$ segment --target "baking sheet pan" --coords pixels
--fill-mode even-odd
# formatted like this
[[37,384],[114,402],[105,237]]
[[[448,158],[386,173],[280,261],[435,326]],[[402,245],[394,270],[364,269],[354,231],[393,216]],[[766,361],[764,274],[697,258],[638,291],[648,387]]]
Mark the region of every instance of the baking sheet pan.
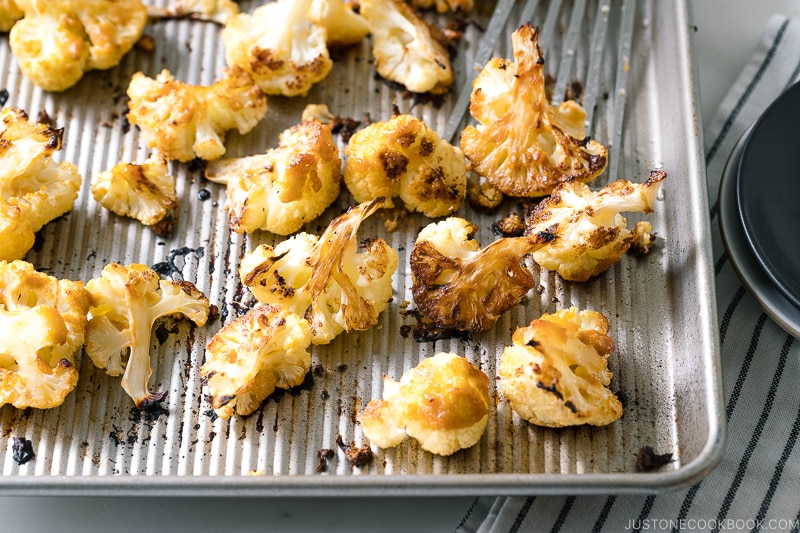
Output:
[[[417,230],[429,221],[412,215],[396,232],[386,233],[379,215],[364,223],[359,236],[382,235],[401,254],[393,301],[374,330],[341,336],[329,345],[313,348],[312,361],[318,369],[304,387],[269,398],[253,416],[225,420],[214,417],[198,375],[208,338],[252,302],[236,276],[241,255],[259,244],[276,242],[269,233],[239,236],[228,228],[224,187],[204,180],[196,165],[172,163],[179,199],[172,236],[163,239],[135,221],[115,216],[94,203],[89,188],[91,177],[121,161],[141,161],[149,154],[138,130],[125,124],[127,82],[136,70],[154,76],[165,67],[179,80],[210,85],[225,68],[219,25],[187,19],[151,22],[144,31],[156,42],[152,53],[135,48],[114,70],[89,73],[77,86],[62,94],[43,93],[21,75],[4,36],[0,41],[0,86],[9,91],[8,104],[23,108],[34,118],[42,110],[65,132],[61,159],[77,163],[85,183],[71,213],[45,226],[27,259],[39,269],[60,277],[89,281],[110,261],[172,264],[173,277],[195,282],[222,311],[220,318],[201,329],[178,323],[159,341],[154,339],[152,387],[169,392],[159,411],[140,413],[120,388],[118,378],[108,377],[83,356],[79,385],[61,407],[47,411],[0,408],[0,450],[4,450],[0,494],[351,495],[649,492],[685,486],[702,478],[718,462],[725,437],[705,178],[687,2],[580,0],[517,2],[494,55],[510,57],[510,33],[525,18],[542,27],[542,45],[556,100],[576,86],[589,113],[591,136],[610,147],[610,167],[593,188],[619,177],[643,182],[651,168],[664,168],[669,174],[650,219],[659,239],[647,257],[625,257],[604,274],[584,284],[566,283],[553,273],[535,270],[540,285],[521,306],[503,315],[492,331],[463,340],[418,343],[399,334],[402,325],[414,323],[401,309],[411,298],[407,261]],[[358,468],[347,462],[335,441],[365,445],[356,417],[365,404],[381,395],[383,373],[396,379],[426,356],[449,350],[467,357],[493,379],[500,356],[514,329],[537,316],[573,305],[607,314],[617,349],[611,356],[612,388],[624,399],[624,417],[605,428],[546,429],[529,425],[514,414],[491,378],[490,391],[496,404],[479,444],[447,458],[431,456],[409,439],[395,449],[375,450],[370,465]],[[268,116],[248,135],[228,134],[228,156],[257,154],[276,144],[279,132],[298,121],[306,103],[326,103],[334,114],[359,120],[389,118],[393,104],[443,132],[474,60],[494,3],[478,1],[455,56],[456,85],[441,102],[419,101],[374,77],[369,40],[337,56],[331,74],[303,99],[270,98]],[[653,472],[635,472],[635,458],[643,445],[673,456],[672,462]],[[484,245],[492,241],[491,224],[503,214],[480,215],[464,207],[460,214],[482,226],[478,238]],[[345,192],[336,204],[304,230],[320,234],[330,219],[353,203]],[[11,448],[16,437],[31,440],[36,459],[19,466]],[[319,472],[319,451],[334,450],[324,472]],[[256,3],[242,1],[241,10],[251,12]],[[439,23],[448,17],[428,14]],[[630,225],[642,217],[629,215]]]

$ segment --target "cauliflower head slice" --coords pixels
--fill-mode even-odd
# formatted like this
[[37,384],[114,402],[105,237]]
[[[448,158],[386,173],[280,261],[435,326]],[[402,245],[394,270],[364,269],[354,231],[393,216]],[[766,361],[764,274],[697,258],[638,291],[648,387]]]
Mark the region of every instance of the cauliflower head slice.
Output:
[[311,332],[308,322],[295,314],[271,305],[263,305],[255,308],[220,329],[207,345],[206,360],[201,369],[201,377],[205,382],[211,398],[212,406],[218,416],[229,419],[234,413],[244,416],[252,413],[277,388],[287,389],[302,384],[311,366],[311,358],[308,349],[311,343]]
[[358,43],[370,33],[369,25],[363,17],[355,11],[353,3],[340,0],[311,0],[307,14],[308,20],[314,24],[324,27],[326,31],[326,45],[331,48],[340,48],[354,45]]
[[163,220],[167,213],[177,205],[177,200],[174,177],[169,174],[167,162],[162,155],[153,153],[142,164],[128,163],[119,163],[110,170],[99,173],[91,186],[91,191],[96,201],[118,215],[132,217],[147,225],[153,225]]
[[24,17],[24,12],[19,7],[14,0],[0,0],[0,32],[8,32],[18,20]]
[[556,187],[551,196],[538,203],[526,216],[526,231],[534,234],[544,231],[557,235],[558,239],[533,253],[533,260],[541,266],[558,273],[565,280],[583,282],[601,273],[620,260],[622,255],[632,248],[640,254],[647,252],[655,238],[652,234],[652,226],[646,221],[638,222],[632,230],[627,228],[627,220],[620,213],[624,211],[651,213],[660,185],[667,176],[664,170],[654,170],[643,184],[634,184],[626,180],[613,182],[596,192],[592,192],[587,185],[572,181],[563,183]]
[[345,183],[357,202],[365,202],[380,196],[387,198],[385,207],[393,207],[392,197],[399,197],[409,210],[420,212],[429,217],[437,217],[449,215],[458,210],[465,199],[467,186],[466,161],[461,150],[442,139],[422,121],[410,115],[402,114],[395,116],[388,121],[373,123],[353,135],[345,148],[346,161],[344,171]]
[[380,208],[383,199],[379,198],[371,202],[358,205],[333,220],[320,237],[301,233],[273,246],[261,245],[243,257],[240,267],[240,276],[244,285],[250,289],[259,301],[286,309],[306,319],[310,324],[313,344],[326,344],[343,331],[363,331],[376,326],[379,314],[387,307],[392,295],[392,277],[397,268],[399,260],[397,252],[382,239],[368,239],[362,242],[360,251],[356,233],[363,220]]
[[614,341],[608,336],[609,324],[604,314],[589,310],[578,311],[575,307],[534,319],[529,326],[518,328],[512,336],[512,345],[505,348],[500,363],[499,373],[502,391],[516,413],[533,424],[550,427],[561,427],[585,424],[598,426],[610,424],[622,415],[623,409],[619,400],[608,388],[613,375],[607,368],[607,358],[614,349]]
[[148,384],[152,370],[150,362],[151,333],[154,324],[159,318],[172,315],[183,315],[198,326],[204,326],[209,316],[210,305],[207,297],[190,282],[161,280],[156,272],[142,264],[120,265],[112,262],[104,268],[100,277],[90,280],[86,286],[90,296],[91,307],[86,336],[86,352],[94,364],[114,377],[123,374],[122,387],[140,409],[148,408],[161,399],[164,395],[149,393]]
[[233,230],[239,233],[265,230],[281,235],[286,235],[296,232],[303,224],[316,218],[337,199],[340,191],[341,175],[341,160],[330,127],[314,119],[289,128],[280,134],[278,147],[268,150],[266,154],[239,158],[222,159],[209,163],[206,168],[206,176],[209,180],[227,185],[226,207]]
[[420,230],[410,257],[413,299],[422,316],[441,327],[473,332],[487,331],[492,328],[501,314],[517,305],[536,283],[531,272],[523,263],[524,257],[552,241],[554,237],[545,231],[532,236],[501,238],[482,249],[474,236],[479,228],[461,217],[450,217],[440,222],[431,224]]
[[476,173],[486,178],[490,184],[509,196],[524,197],[539,197],[548,195],[558,183],[571,179],[581,182],[588,182],[600,175],[606,167],[608,159],[607,149],[599,143],[586,137],[584,123],[587,114],[578,103],[570,100],[553,107],[547,100],[545,93],[545,79],[542,54],[538,44],[539,29],[527,23],[518,28],[511,36],[515,61],[510,63],[501,59],[492,59],[474,81],[470,101],[470,112],[479,124],[467,126],[462,132],[460,145]]
[[21,259],[33,244],[34,234],[45,224],[71,210],[74,201],[77,197],[82,181],[75,165],[71,163],[53,161],[53,154],[62,148],[63,129],[54,129],[48,125],[30,122],[26,113],[21,109],[10,107],[0,111],[0,230],[7,238],[0,239],[0,260]]
[[0,406],[8,402],[18,408],[51,408],[61,404],[77,383],[79,359],[84,341],[89,305],[89,296],[82,282],[60,280],[35,270],[30,263],[18,260],[13,262],[0,261]]
[[487,425],[490,402],[488,376],[471,364],[468,360],[453,353],[441,352],[422,361],[415,367],[404,373],[400,381],[396,383],[385,375],[382,399],[370,401],[360,415],[360,422],[364,434],[372,443],[381,448],[395,447],[408,435],[417,440],[423,449],[435,454],[447,456],[476,444],[480,439]]
[[134,74],[127,89],[129,111],[127,116],[130,123],[138,126],[142,132],[148,147],[156,149],[170,160],[189,161],[197,157],[206,160],[217,159],[225,153],[224,136],[226,131],[235,129],[241,134],[249,132],[266,115],[267,105],[266,97],[245,71],[235,66],[225,71],[222,77],[210,86],[190,85],[177,80],[165,68],[154,80],[139,72]]
[[472,11],[474,4],[474,0],[407,0],[410,5],[416,9],[430,9],[435,8],[438,13],[445,13],[449,11],[464,13]]
[[373,37],[373,55],[377,72],[386,79],[402,84],[410,91],[418,93],[442,94],[448,91],[454,80],[454,76],[448,52],[433,36],[430,28],[424,20],[418,16],[410,6],[400,0],[360,0],[361,15],[368,21]]
[[77,0],[55,0],[44,2],[36,0],[13,0],[25,16],[11,28],[9,42],[11,49],[18,61],[21,71],[38,86],[47,91],[64,91],[77,83],[86,71],[96,69],[108,69],[118,64],[123,56],[130,50],[140,37],[147,20],[146,8],[140,0],[95,0],[88,2]]
[[200,20],[212,22],[223,25],[232,17],[240,13],[240,9],[237,3],[230,0],[175,0],[166,7],[161,7],[150,5],[146,5],[149,19],[170,18],[180,18],[187,17],[196,20]]
[[250,74],[261,89],[268,95],[305,96],[313,85],[326,77],[332,67],[332,62],[326,44],[326,31],[323,26],[309,22],[307,15],[311,0],[277,0],[258,7],[252,15],[241,13],[229,19],[221,33],[226,51],[226,61],[229,66],[239,66]]

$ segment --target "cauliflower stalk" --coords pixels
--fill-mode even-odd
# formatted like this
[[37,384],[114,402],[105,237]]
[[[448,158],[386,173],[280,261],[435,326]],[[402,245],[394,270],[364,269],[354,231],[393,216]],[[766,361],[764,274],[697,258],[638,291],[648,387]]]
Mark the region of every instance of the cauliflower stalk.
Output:
[[302,384],[311,366],[311,358],[307,349],[311,343],[311,332],[308,322],[294,314],[270,305],[264,305],[255,308],[223,327],[208,343],[206,351],[206,360],[201,369],[201,377],[205,381],[215,413],[222,418],[230,418],[233,414],[246,415],[252,413],[277,388],[287,389]]
[[402,84],[410,91],[420,93],[442,94],[448,91],[454,80],[454,76],[448,52],[434,37],[428,24],[415,13],[412,8],[400,0],[360,0],[361,15],[368,21],[373,37],[373,55],[377,72],[384,78]]
[[340,0],[311,0],[307,15],[308,20],[314,24],[324,27],[326,31],[326,45],[331,48],[340,48],[355,45],[370,33],[370,29],[365,19],[359,14],[354,11],[353,3]]
[[305,96],[313,85],[326,77],[333,65],[326,44],[326,31],[323,26],[309,22],[307,15],[312,0],[279,0],[259,6],[251,15],[241,13],[229,19],[221,35],[226,49],[226,61],[229,66],[239,66],[250,74],[261,89],[268,95]]
[[150,363],[150,343],[153,324],[161,317],[181,314],[199,326],[205,325],[209,314],[209,301],[193,284],[183,281],[160,280],[158,274],[144,265],[134,263],[126,267],[112,262],[104,268],[100,277],[89,281],[86,287],[90,295],[91,306],[89,311],[91,315],[87,329],[87,353],[95,365],[106,370],[109,375],[116,376],[123,374],[122,387],[133,400],[138,408],[147,408],[163,398],[163,394],[149,393],[148,384],[152,369]]
[[441,352],[420,362],[418,366],[404,373],[399,383],[385,376],[382,400],[371,400],[359,417],[364,435],[374,444],[381,448],[393,447],[401,443],[407,435],[419,441],[421,447],[425,450],[439,455],[448,456],[462,449],[471,447],[479,441],[487,425],[490,402],[488,377],[464,358],[451,353]]
[[139,126],[149,148],[157,150],[170,160],[189,161],[197,157],[206,160],[217,159],[225,153],[224,136],[226,131],[236,129],[241,134],[249,132],[266,115],[267,105],[266,98],[247,73],[241,69],[235,67],[226,71],[223,77],[210,86],[190,85],[177,80],[165,68],[154,80],[139,72],[134,74],[127,90],[129,112],[127,116],[130,123]]
[[538,197],[548,195],[558,183],[571,179],[581,182],[587,182],[599,176],[605,168],[608,160],[607,149],[597,142],[586,137],[584,122],[587,114],[578,103],[570,100],[554,107],[546,100],[545,89],[544,61],[538,43],[539,29],[526,23],[517,29],[512,36],[515,63],[498,58],[492,59],[474,81],[470,101],[470,112],[479,124],[467,126],[462,132],[460,145],[476,173],[485,177],[489,183],[507,195],[519,197]]
[[400,114],[385,122],[373,123],[353,135],[345,149],[346,161],[344,172],[345,183],[357,202],[365,202],[380,196],[387,198],[385,207],[393,207],[392,197],[398,196],[409,210],[418,211],[429,217],[447,216],[459,209],[466,195],[466,162],[462,152],[441,138],[422,121],[410,115]]
[[140,0],[94,0],[90,2],[79,0],[13,0],[25,16],[10,29],[9,44],[23,74],[45,91],[63,91],[75,85],[88,70],[108,69],[118,64],[140,37],[147,20],[146,9]]
[[627,229],[627,221],[620,213],[624,211],[649,213],[653,211],[653,207],[660,185],[667,175],[663,170],[654,170],[643,184],[634,184],[626,180],[619,180],[609,184],[597,192],[592,192],[587,185],[572,181],[563,183],[556,187],[552,195],[536,205],[526,217],[526,231],[535,234],[544,231],[558,235],[558,239],[533,253],[533,260],[542,267],[555,271],[565,280],[583,282],[603,272],[613,264],[619,261],[622,255],[630,249],[642,254],[647,252],[655,238],[652,234],[652,225],[646,221],[637,222],[633,230]]
[[61,404],[77,383],[80,350],[83,345],[89,307],[89,296],[82,283],[58,279],[36,271],[32,265],[24,261],[0,262],[0,406],[7,403],[19,408],[52,408]]
[[274,246],[262,245],[245,255],[240,266],[240,274],[243,284],[250,289],[259,301],[280,307],[309,321],[313,344],[326,344],[343,331],[366,330],[376,326],[379,313],[385,309],[392,296],[392,277],[398,265],[398,254],[382,239],[369,239],[362,243],[363,251],[359,251],[356,233],[363,220],[380,208],[383,199],[379,198],[371,202],[358,205],[332,221],[320,237],[305,233],[301,233]]
[[177,205],[174,177],[168,174],[167,160],[159,154],[153,154],[141,164],[127,163],[119,163],[110,170],[99,173],[91,186],[91,191],[96,201],[118,215],[132,217],[147,225],[153,225],[164,219],[168,211]]
[[441,222],[430,224],[420,231],[410,257],[413,299],[423,317],[441,327],[474,332],[487,331],[492,328],[501,314],[519,304],[524,296],[536,285],[530,270],[523,263],[524,256],[534,252],[554,239],[553,235],[545,232],[530,236],[502,238],[483,248],[473,237],[478,230],[477,226],[460,217],[450,217]]
[[623,409],[618,399],[608,388],[613,374],[607,369],[607,358],[614,348],[614,341],[608,336],[609,322],[601,313],[589,310],[579,311],[573,307],[534,319],[529,326],[517,329],[512,337],[512,345],[505,348],[500,363],[499,373],[502,391],[516,413],[533,424],[550,427],[561,427],[584,424],[599,426],[610,424],[622,415]]
[[341,178],[339,153],[329,127],[315,120],[309,120],[285,130],[279,137],[279,147],[268,150],[266,154],[239,158],[224,159],[212,162],[206,167],[206,177],[212,181],[227,184],[226,206],[232,227],[238,233],[265,230],[281,235],[287,235],[296,231],[305,223],[318,217],[339,195]]
[[22,258],[33,245],[34,235],[43,225],[70,210],[81,186],[82,179],[73,163],[53,161],[52,157],[55,152],[61,150],[63,131],[46,125],[29,122],[27,114],[22,110],[10,107],[0,111],[0,143],[3,147],[0,157],[0,259],[9,261]]

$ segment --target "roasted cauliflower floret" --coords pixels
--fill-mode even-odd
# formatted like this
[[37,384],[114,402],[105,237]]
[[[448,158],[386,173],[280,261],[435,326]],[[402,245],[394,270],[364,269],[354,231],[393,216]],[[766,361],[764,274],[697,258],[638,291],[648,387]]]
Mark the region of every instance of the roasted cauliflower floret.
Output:
[[382,400],[371,400],[359,417],[364,435],[379,448],[393,447],[401,443],[407,435],[419,441],[421,447],[425,450],[439,455],[448,456],[462,449],[471,447],[479,441],[487,425],[490,402],[488,377],[464,358],[451,353],[442,352],[420,362],[418,366],[406,372],[398,383],[385,376]]
[[151,373],[150,354],[151,334],[154,324],[159,318],[172,315],[182,315],[199,326],[204,326],[208,318],[210,307],[208,299],[190,282],[161,280],[156,272],[141,264],[121,265],[112,262],[104,268],[100,277],[90,280],[86,286],[90,296],[90,317],[86,335],[86,352],[97,367],[105,369],[111,377],[123,374],[122,387],[133,400],[138,408],[146,408],[163,398],[163,394],[151,394],[147,388]]
[[365,19],[359,14],[353,10],[353,3],[340,0],[311,0],[307,16],[309,21],[325,28],[327,46],[331,48],[340,48],[357,44],[370,33],[370,29]]
[[287,389],[302,384],[311,366],[311,358],[307,349],[311,343],[311,332],[308,322],[294,314],[273,306],[264,305],[255,308],[223,327],[208,343],[206,351],[206,360],[201,369],[201,375],[211,396],[211,403],[217,415],[223,418],[229,418],[235,413],[248,416],[277,388]]
[[538,44],[539,29],[526,23],[512,34],[512,42],[515,62],[511,63],[499,58],[492,59],[474,81],[470,103],[470,112],[479,124],[467,126],[462,132],[460,145],[476,173],[487,178],[489,183],[507,195],[519,197],[538,197],[548,195],[558,183],[571,179],[581,182],[587,182],[599,176],[605,168],[608,159],[606,147],[586,137],[584,122],[587,114],[578,103],[570,100],[554,107],[546,100],[545,89],[544,61]]
[[360,13],[368,21],[373,37],[373,55],[377,72],[385,79],[403,84],[411,92],[441,94],[448,91],[454,80],[454,76],[448,52],[433,36],[428,24],[416,14],[411,7],[400,0],[360,0]]
[[410,257],[413,299],[422,315],[441,327],[474,332],[486,331],[492,328],[501,314],[519,304],[524,296],[536,285],[531,271],[522,263],[525,256],[534,252],[552,240],[553,236],[545,232],[533,236],[502,238],[483,248],[473,237],[479,228],[466,220],[458,217],[450,217],[441,222],[430,224],[420,231]]
[[639,221],[631,231],[627,227],[627,221],[620,213],[625,211],[651,213],[659,187],[668,174],[662,170],[651,171],[650,177],[642,184],[634,184],[626,180],[619,180],[609,184],[597,192],[592,192],[587,185],[572,181],[563,183],[556,187],[551,196],[538,203],[526,217],[526,233],[535,234],[545,231],[557,235],[559,239],[533,253],[533,258],[540,266],[557,272],[565,280],[582,282],[603,272],[613,264],[619,261],[622,255],[632,247],[640,254],[648,251],[654,239],[651,225],[645,221]]
[[266,114],[267,105],[266,98],[247,73],[241,69],[235,67],[226,71],[222,78],[209,86],[190,85],[177,80],[165,69],[153,80],[140,72],[134,74],[127,90],[129,112],[127,116],[130,123],[140,127],[148,147],[156,149],[170,160],[188,161],[198,157],[205,160],[213,160],[225,154],[224,135],[227,130],[237,129],[240,134],[248,133]]
[[274,246],[262,245],[245,255],[240,266],[240,274],[243,284],[250,289],[259,301],[280,307],[306,319],[310,324],[313,344],[326,344],[343,331],[366,330],[376,326],[379,313],[385,309],[392,296],[392,277],[398,265],[398,254],[382,239],[369,239],[361,242],[362,252],[355,235],[363,220],[380,208],[383,199],[379,198],[371,202],[357,206],[332,221],[320,238],[303,232]]
[[187,17],[192,19],[208,21],[223,25],[233,16],[239,14],[240,10],[238,4],[230,0],[174,0],[171,4],[166,7],[159,7],[151,5],[147,5],[147,11],[149,18],[153,19],[164,18],[180,18]]
[[14,0],[0,0],[0,32],[8,32],[19,19],[23,18],[24,12],[19,7]]
[[24,261],[0,262],[0,406],[7,403],[19,408],[51,408],[61,404],[77,383],[79,358],[84,340],[90,298],[82,283],[58,279],[36,271],[32,265]]
[[469,12],[474,8],[474,0],[408,0],[408,3],[416,9],[428,9],[435,8],[437,12],[442,13],[449,11],[460,12],[464,13]]
[[174,177],[169,174],[166,158],[158,154],[152,154],[142,164],[119,163],[109,171],[101,172],[92,183],[91,191],[96,201],[118,215],[132,217],[147,225],[152,225],[161,221],[177,204]]
[[69,211],[78,195],[82,180],[74,164],[54,161],[52,157],[55,152],[61,150],[63,131],[46,125],[29,122],[27,114],[22,110],[10,107],[0,111],[0,236],[0,260],[21,259],[33,245],[35,233],[45,224]]
[[94,0],[87,2],[80,0],[13,0],[25,16],[11,28],[9,42],[12,51],[18,61],[21,71],[38,86],[47,91],[63,91],[75,85],[87,70],[108,69],[116,65],[138,40],[147,21],[146,9],[140,0]]
[[333,65],[326,44],[326,29],[322,26],[309,22],[307,15],[311,0],[279,0],[259,6],[251,15],[241,13],[229,19],[222,33],[222,38],[225,46],[227,64],[239,66],[250,74],[261,89],[268,95],[305,96],[313,85],[326,77]]
[[357,202],[365,202],[380,196],[387,198],[385,207],[393,207],[392,197],[398,196],[410,211],[418,211],[429,217],[436,217],[450,215],[461,207],[466,194],[466,162],[461,150],[442,139],[422,121],[410,115],[400,114],[385,122],[373,123],[353,135],[345,149],[346,160],[344,172],[345,183]]
[[323,125],[316,120],[309,120],[285,130],[279,137],[279,147],[268,150],[265,154],[241,158],[223,159],[209,163],[206,169],[206,177],[212,181],[227,184],[226,208],[233,230],[239,233],[266,230],[281,235],[288,235],[300,229],[303,224],[318,217],[339,196],[341,179],[341,159],[329,126]]
[[607,358],[614,348],[614,342],[608,335],[609,321],[599,312],[570,308],[533,320],[529,326],[516,329],[512,337],[513,344],[504,349],[499,370],[502,391],[516,413],[533,424],[550,427],[561,427],[584,424],[599,426],[609,424],[622,416],[623,408],[618,399],[608,388],[613,375],[607,368]]

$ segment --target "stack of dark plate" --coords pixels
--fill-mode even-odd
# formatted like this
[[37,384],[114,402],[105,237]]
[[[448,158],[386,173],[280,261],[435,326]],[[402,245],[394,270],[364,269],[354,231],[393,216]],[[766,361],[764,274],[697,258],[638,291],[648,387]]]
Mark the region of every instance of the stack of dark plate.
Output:
[[745,286],[766,312],[780,325],[794,336],[800,338],[800,84],[795,84],[774,101],[738,142],[727,163],[722,177],[719,200],[720,227],[724,245],[730,260]]

